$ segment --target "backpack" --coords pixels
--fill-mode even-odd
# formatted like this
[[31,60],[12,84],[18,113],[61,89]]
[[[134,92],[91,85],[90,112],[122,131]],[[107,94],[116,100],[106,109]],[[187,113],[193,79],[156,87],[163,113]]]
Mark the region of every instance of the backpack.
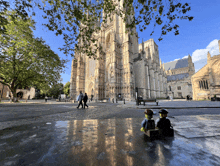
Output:
[[148,120],[147,125],[147,130],[154,129],[155,129],[155,121],[153,120]]

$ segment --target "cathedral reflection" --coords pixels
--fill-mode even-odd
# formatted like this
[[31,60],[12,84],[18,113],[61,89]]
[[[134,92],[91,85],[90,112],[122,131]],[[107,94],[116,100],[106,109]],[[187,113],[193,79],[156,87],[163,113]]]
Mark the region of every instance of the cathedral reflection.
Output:
[[[79,120],[69,121],[67,127],[67,139],[71,150],[68,154],[69,158],[69,163],[79,164],[86,165],[125,165],[130,166],[135,165],[141,162],[147,164],[151,163],[152,165],[164,163],[167,163],[166,157],[171,158],[171,153],[163,147],[162,143],[155,142],[149,143],[154,146],[149,146],[148,143],[144,141],[142,133],[140,133],[139,128],[140,128],[137,124],[139,121],[132,118],[125,119],[113,119],[91,120]],[[146,151],[147,148],[151,151]]]

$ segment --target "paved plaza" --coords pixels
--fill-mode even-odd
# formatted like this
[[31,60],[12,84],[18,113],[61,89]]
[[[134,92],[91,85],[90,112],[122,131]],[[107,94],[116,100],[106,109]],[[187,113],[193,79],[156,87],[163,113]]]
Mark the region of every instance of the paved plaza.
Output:
[[[26,103],[0,103],[0,165],[101,165],[171,165],[175,166],[190,165],[194,166],[201,165],[219,165],[220,161],[220,127],[219,123],[220,119],[220,102],[202,101],[160,101],[159,106],[155,106],[155,103],[149,103],[145,106],[136,106],[134,102],[118,103],[103,103],[99,102],[88,103],[89,109],[77,109],[77,103],[62,103],[50,101],[46,103],[42,100],[33,102],[29,101]],[[140,124],[144,117],[144,109],[152,107],[155,113],[154,118],[155,120],[159,117],[158,112],[160,107],[168,108],[169,114],[168,115],[175,130],[175,134],[174,138],[167,138],[164,140],[158,140],[150,141],[145,139],[144,135],[140,130]]]

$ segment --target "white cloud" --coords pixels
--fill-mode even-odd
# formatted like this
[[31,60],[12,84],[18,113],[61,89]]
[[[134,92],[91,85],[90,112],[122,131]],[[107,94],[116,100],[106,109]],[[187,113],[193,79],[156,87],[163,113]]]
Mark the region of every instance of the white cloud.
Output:
[[203,59],[207,59],[207,52],[209,51],[211,55],[211,56],[219,54],[218,40],[216,38],[215,40],[211,41],[207,47],[203,49],[199,49],[195,50],[192,54],[192,60],[194,63],[198,61]]
[[196,72],[206,65],[207,63],[207,59],[201,59],[203,60],[196,61],[194,64],[195,68],[195,72]]
[[188,55],[187,55],[182,58],[183,59],[188,58]]

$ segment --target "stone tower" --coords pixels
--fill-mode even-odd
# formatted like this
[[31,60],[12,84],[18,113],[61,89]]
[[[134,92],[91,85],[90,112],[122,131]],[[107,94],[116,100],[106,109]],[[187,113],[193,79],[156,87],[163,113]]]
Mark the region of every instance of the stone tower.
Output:
[[[141,93],[147,98],[153,98],[165,96],[164,93],[164,88],[162,88],[165,77],[165,73],[161,63],[159,61],[158,47],[152,39],[150,39],[147,45],[143,42],[143,50],[141,54],[143,58],[144,62],[141,62],[141,66],[135,65],[137,56],[139,56],[139,52],[138,35],[135,28],[126,33],[126,28],[125,23],[121,17],[114,14],[108,19],[106,23],[102,22],[101,25],[101,30],[95,34],[99,41],[95,44],[101,45],[103,49],[102,53],[98,51],[97,54],[97,58],[102,58],[98,60],[95,60],[85,55],[76,52],[72,64],[70,91],[70,95],[74,100],[80,91],[88,94],[89,98],[93,97],[93,99],[101,100],[102,99],[115,99],[119,97],[128,100],[135,100],[135,87],[139,88]],[[123,6],[123,1],[119,1],[119,6]],[[131,17],[126,21],[131,21]],[[148,75],[146,81],[144,78]],[[100,25],[98,22],[96,26]],[[140,90],[144,88],[143,92]],[[148,68],[146,69],[145,64]]]

